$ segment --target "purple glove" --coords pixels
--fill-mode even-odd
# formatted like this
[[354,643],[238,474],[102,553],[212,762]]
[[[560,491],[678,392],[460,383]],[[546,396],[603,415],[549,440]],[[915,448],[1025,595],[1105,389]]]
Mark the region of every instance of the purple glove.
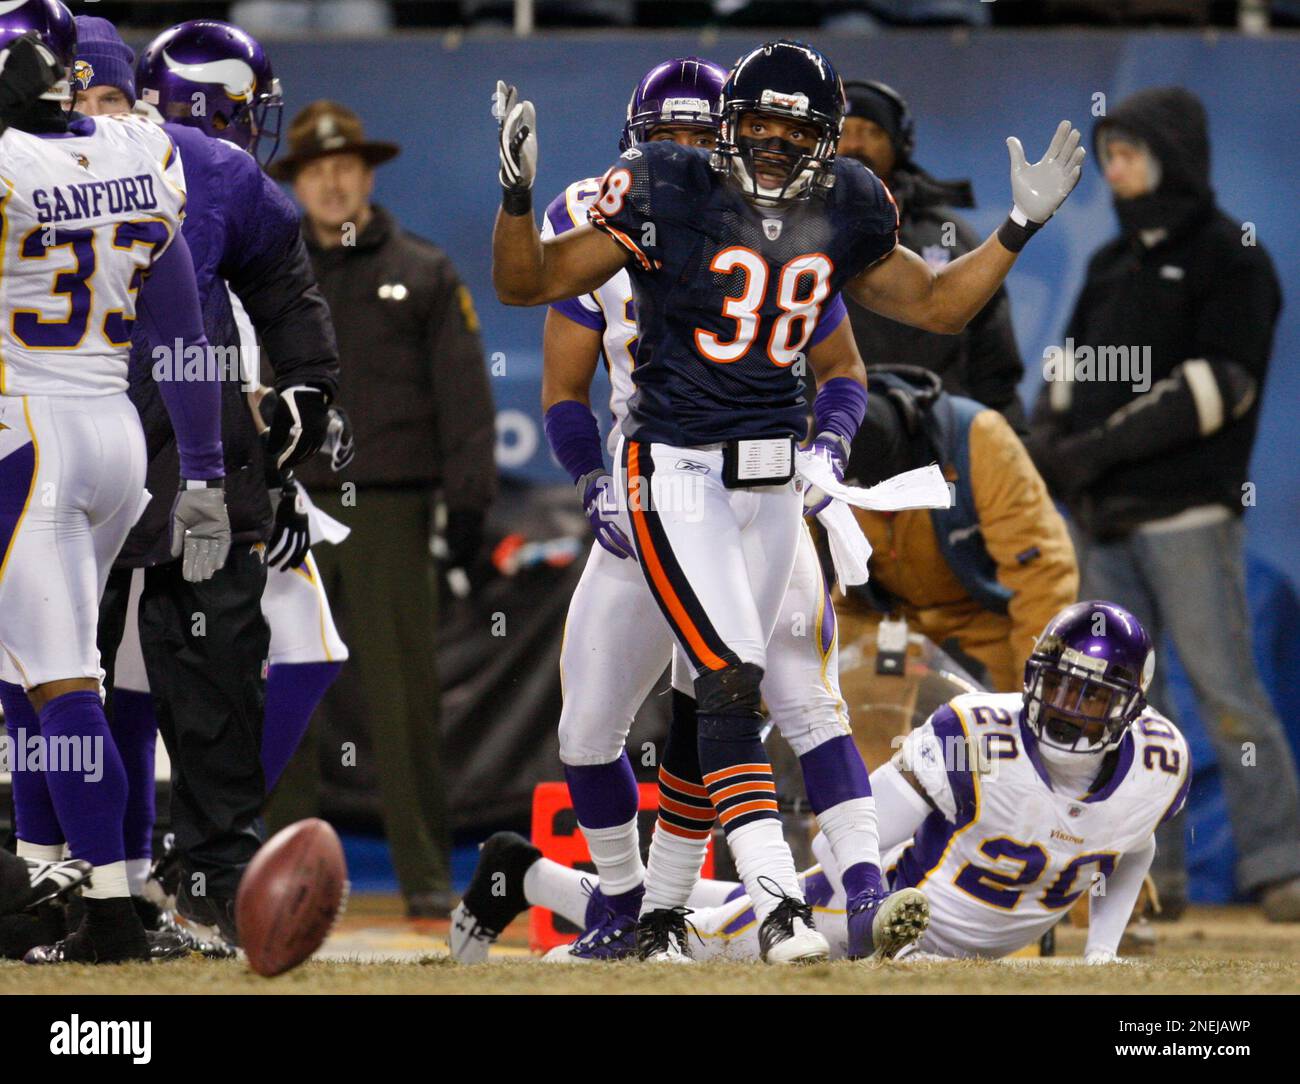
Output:
[[[808,448],[817,456],[826,460],[833,470],[837,481],[843,481],[849,454],[847,443],[842,436],[828,432],[821,432]],[[830,504],[832,499],[816,486],[809,486],[804,493],[804,516],[816,516]]]
[[582,494],[584,509],[600,546],[619,559],[635,558],[636,554],[632,544],[616,523],[617,504],[613,478],[602,469],[589,472],[579,480],[578,487]]

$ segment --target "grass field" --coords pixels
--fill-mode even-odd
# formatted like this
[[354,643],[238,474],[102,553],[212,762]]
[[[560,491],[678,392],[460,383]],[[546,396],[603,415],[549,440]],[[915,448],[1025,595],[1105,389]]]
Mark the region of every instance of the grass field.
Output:
[[472,968],[456,965],[443,954],[444,923],[407,923],[394,914],[391,901],[359,896],[325,948],[325,956],[273,981],[259,978],[240,961],[183,960],[164,964],[40,969],[0,963],[0,993],[303,994],[604,994],[939,993],[990,993],[1199,994],[1300,992],[1300,927],[1270,925],[1251,908],[1194,908],[1180,924],[1155,927],[1158,940],[1152,953],[1115,967],[1078,967],[1083,931],[1062,929],[1058,957],[997,962],[945,962],[869,964],[844,962],[786,969],[744,964],[556,966],[528,957],[523,925],[506,932],[500,957]]

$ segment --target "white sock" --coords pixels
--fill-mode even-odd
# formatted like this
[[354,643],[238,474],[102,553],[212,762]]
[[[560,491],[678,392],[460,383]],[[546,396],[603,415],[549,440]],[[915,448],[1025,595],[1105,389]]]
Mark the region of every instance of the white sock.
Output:
[[62,861],[64,856],[65,843],[47,845],[31,843],[18,839],[16,852],[19,857],[35,861],[50,862]]
[[607,828],[596,829],[581,827],[598,874],[601,889],[606,896],[625,893],[639,886],[645,880],[645,869],[640,856],[637,821],[635,817],[626,824]]
[[653,910],[668,909],[686,904],[699,880],[708,845],[708,836],[698,839],[686,838],[664,829],[657,822],[651,842],[645,878],[646,889],[640,912],[642,916]]
[[879,867],[881,862],[878,833],[878,819],[874,797],[862,797],[847,800],[817,814],[817,821],[830,846],[839,870],[843,871],[859,863],[868,863]]
[[94,866],[92,874],[92,886],[83,889],[83,893],[87,898],[102,899],[129,897],[130,894],[125,860],[102,865]]
[[151,866],[151,858],[137,858],[126,860],[126,872],[131,895],[136,896],[142,896],[144,887],[148,879]]
[[780,904],[782,898],[768,889],[777,887],[787,895],[800,900],[804,898],[790,849],[784,838],[781,822],[775,818],[765,817],[734,830],[728,834],[727,841],[740,876],[760,922]]
[[543,907],[554,912],[580,928],[584,927],[588,896],[582,882],[592,883],[592,875],[566,867],[546,858],[541,858],[532,864],[525,873],[523,886],[525,897],[530,905]]

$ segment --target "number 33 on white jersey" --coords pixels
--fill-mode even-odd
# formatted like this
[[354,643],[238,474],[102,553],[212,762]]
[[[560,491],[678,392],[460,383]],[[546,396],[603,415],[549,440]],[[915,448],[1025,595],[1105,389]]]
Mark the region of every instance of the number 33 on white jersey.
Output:
[[178,151],[161,127],[138,116],[125,115],[77,119],[67,133],[35,135],[9,128],[0,137],[0,395],[107,395],[125,391],[137,295],[147,271],[172,241],[184,216],[185,184]]

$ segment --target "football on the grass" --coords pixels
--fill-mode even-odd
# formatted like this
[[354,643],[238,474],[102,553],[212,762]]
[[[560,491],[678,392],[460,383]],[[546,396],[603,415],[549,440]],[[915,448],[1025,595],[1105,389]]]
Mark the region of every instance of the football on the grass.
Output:
[[242,946],[252,969],[266,978],[282,974],[308,959],[324,942],[343,904],[347,888],[346,866],[341,842],[330,824],[312,817],[283,828],[258,851],[242,876],[236,899],[236,920]]

